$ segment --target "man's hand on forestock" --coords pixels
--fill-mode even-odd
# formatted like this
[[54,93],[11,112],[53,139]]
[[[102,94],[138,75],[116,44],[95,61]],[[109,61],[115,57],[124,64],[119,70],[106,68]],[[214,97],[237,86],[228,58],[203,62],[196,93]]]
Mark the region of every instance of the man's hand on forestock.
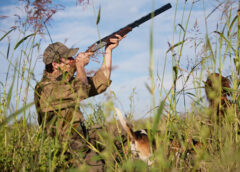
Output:
[[125,39],[126,35],[122,36],[117,34],[116,33],[115,38],[110,38],[108,45],[106,47],[106,52],[109,52],[110,50],[110,52],[115,48],[118,46],[120,40],[121,41],[124,37]]

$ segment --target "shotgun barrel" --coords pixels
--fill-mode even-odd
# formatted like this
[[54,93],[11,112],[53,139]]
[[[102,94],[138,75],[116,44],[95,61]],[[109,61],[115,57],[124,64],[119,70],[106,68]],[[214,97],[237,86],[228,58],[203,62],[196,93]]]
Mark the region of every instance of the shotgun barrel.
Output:
[[131,23],[115,32],[99,40],[90,46],[86,51],[87,52],[94,52],[104,47],[108,44],[110,38],[114,38],[116,33],[117,34],[123,36],[127,34],[129,32],[134,28],[137,27],[145,22],[158,15],[164,12],[172,7],[170,3],[167,4],[153,11],[137,20]]

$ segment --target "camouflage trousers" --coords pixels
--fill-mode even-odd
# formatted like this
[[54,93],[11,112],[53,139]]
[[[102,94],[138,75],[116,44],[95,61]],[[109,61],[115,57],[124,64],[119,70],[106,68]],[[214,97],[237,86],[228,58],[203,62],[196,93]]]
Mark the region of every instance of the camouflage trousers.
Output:
[[[84,163],[89,167],[87,171],[104,171],[104,169],[109,168],[110,168],[110,163],[113,168],[114,164],[114,163],[119,162],[120,158],[120,156],[123,156],[124,151],[124,147],[122,146],[126,145],[127,141],[127,137],[126,132],[122,131],[124,130],[119,130],[117,127],[109,126],[106,123],[103,127],[103,125],[98,125],[92,126],[85,131],[87,131],[86,138],[82,138],[78,136],[75,137],[74,140],[70,141],[70,146],[72,150],[83,150],[84,155]],[[102,155],[101,155],[103,151],[108,151],[110,155],[111,153],[111,157],[110,159],[106,159],[102,158]]]
[[[100,159],[101,160],[93,160],[93,156],[94,157],[98,155],[95,150],[94,152],[89,145],[96,145],[95,138],[90,138],[87,130],[84,124],[84,120],[82,114],[76,113],[73,117],[71,113],[60,113],[57,115],[53,112],[49,112],[45,114],[41,114],[41,122],[39,119],[39,123],[47,135],[53,138],[57,138],[61,145],[68,145],[65,153],[67,157],[67,159],[71,159],[75,158],[80,160],[75,161],[69,166],[77,167],[84,163],[89,167],[89,171],[103,171],[104,165],[104,161]],[[65,150],[65,148],[61,148],[61,150]],[[81,157],[77,156],[81,153]],[[65,111],[60,111],[63,112]]]
[[[87,171],[104,171],[105,167],[105,163],[104,159],[100,157],[101,152],[107,148],[102,145],[108,145],[107,150],[110,147],[114,147],[121,152],[122,148],[123,142],[125,143],[127,139],[126,138],[126,133],[121,129],[120,129],[113,124],[109,124],[93,126],[87,129],[84,124],[82,117],[77,117],[74,121],[68,122],[66,118],[60,118],[53,116],[52,118],[48,118],[44,124],[44,128],[48,134],[52,137],[57,137],[60,142],[64,143],[68,142],[68,153],[70,153],[70,157],[74,157],[76,155],[81,154],[80,160],[78,163],[76,160],[73,166],[76,167],[80,166],[84,164],[88,167]],[[99,142],[104,142],[108,140],[108,143],[99,144]]]

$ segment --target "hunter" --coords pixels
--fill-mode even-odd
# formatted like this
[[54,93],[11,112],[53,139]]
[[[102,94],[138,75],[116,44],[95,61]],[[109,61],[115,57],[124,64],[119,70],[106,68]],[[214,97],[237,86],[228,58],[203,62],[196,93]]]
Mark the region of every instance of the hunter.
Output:
[[[62,141],[66,140],[66,138],[70,136],[73,140],[79,139],[79,134],[81,134],[85,137],[88,137],[84,123],[84,117],[79,108],[81,100],[97,95],[105,91],[110,86],[111,82],[110,78],[112,65],[111,58],[112,60],[112,50],[118,46],[120,40],[121,40],[126,36],[115,35],[116,37],[110,39],[110,42],[106,45],[104,57],[101,67],[92,77],[87,77],[85,67],[89,62],[89,58],[95,53],[91,52],[82,52],[77,55],[75,59],[73,57],[77,54],[78,48],[69,48],[59,42],[51,44],[45,49],[43,56],[43,61],[45,64],[45,69],[41,81],[36,85],[34,99],[38,117],[38,123],[49,135],[53,137],[57,136]],[[78,149],[78,146],[73,146],[73,149]],[[75,144],[70,142],[70,144]]]

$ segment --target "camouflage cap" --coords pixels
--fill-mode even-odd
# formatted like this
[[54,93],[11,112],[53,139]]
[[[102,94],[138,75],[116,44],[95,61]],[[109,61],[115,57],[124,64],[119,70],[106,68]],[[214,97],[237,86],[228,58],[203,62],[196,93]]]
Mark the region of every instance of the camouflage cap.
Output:
[[58,60],[60,57],[65,58],[71,57],[75,55],[77,53],[78,49],[79,48],[69,48],[63,44],[59,42],[55,42],[57,43],[49,44],[49,45],[45,50],[43,56],[43,61],[46,65]]

